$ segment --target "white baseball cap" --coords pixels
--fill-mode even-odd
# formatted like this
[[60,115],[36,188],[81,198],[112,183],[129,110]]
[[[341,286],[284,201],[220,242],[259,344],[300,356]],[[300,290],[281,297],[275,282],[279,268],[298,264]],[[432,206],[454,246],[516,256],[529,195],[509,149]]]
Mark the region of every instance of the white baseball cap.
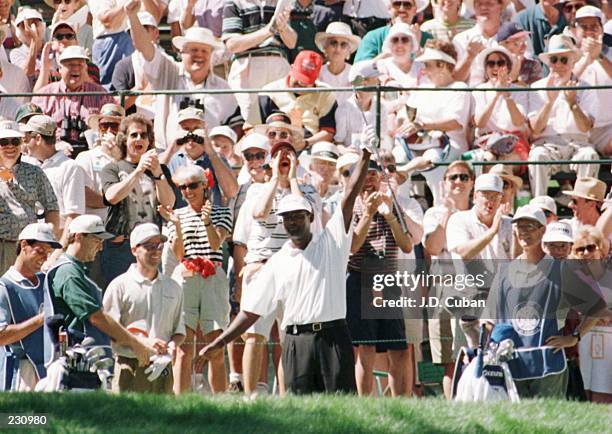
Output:
[[541,209],[549,211],[553,214],[557,216],[557,207],[554,199],[545,195],[537,196],[531,199],[529,203],[531,205],[539,207]]
[[339,170],[347,166],[351,166],[355,164],[359,161],[360,157],[359,155],[353,152],[349,152],[347,153],[342,155],[337,159],[336,164],[336,169]]
[[336,163],[339,157],[340,153],[337,146],[332,143],[326,141],[322,141],[314,144],[311,150],[311,159],[317,159],[331,162]]
[[598,18],[602,25],[604,21],[604,16],[602,10],[594,6],[590,5],[586,5],[577,10],[575,18],[576,20],[584,18]]
[[234,145],[237,141],[237,136],[236,134],[230,127],[226,126],[216,126],[210,130],[209,135],[212,139],[213,136],[223,136],[231,140]]
[[56,249],[62,248],[62,246],[55,238],[51,225],[44,223],[33,223],[27,225],[20,233],[17,240],[33,240],[49,244],[52,247]]
[[543,237],[542,241],[546,243],[549,242],[566,242],[573,243],[573,233],[572,228],[570,224],[563,221],[557,221],[551,223],[547,225],[546,231]]
[[23,138],[24,134],[21,131],[20,125],[16,122],[11,120],[0,120],[0,138]]
[[512,223],[516,223],[517,221],[522,219],[526,219],[538,222],[543,226],[546,226],[546,218],[544,212],[539,208],[530,204],[519,207],[516,211],[512,220]]
[[240,152],[243,152],[250,148],[255,148],[264,150],[268,155],[270,152],[270,146],[269,139],[265,135],[258,133],[253,132],[249,134],[242,139],[240,143]]
[[200,121],[205,122],[205,114],[203,110],[196,108],[192,106],[188,106],[177,113],[177,122],[180,123],[186,120],[196,120]]
[[503,181],[501,177],[495,174],[487,173],[488,174],[483,174],[477,177],[475,181],[475,191],[493,191],[499,193],[503,193]]
[[78,59],[89,60],[89,56],[85,48],[76,45],[74,46],[70,46],[65,48],[62,52],[59,57],[59,61],[60,63],[66,60],[74,59]]
[[34,9],[29,7],[23,7],[18,13],[15,19],[15,24],[16,26],[22,23],[26,20],[31,19],[35,19],[43,21],[43,17],[42,17],[41,13]]
[[294,194],[290,194],[281,199],[276,212],[276,215],[281,215],[290,212],[303,210],[307,211],[312,214],[313,212],[312,207],[309,201],[303,197]]
[[134,248],[152,238],[156,237],[160,237],[163,242],[167,241],[167,237],[161,234],[159,227],[153,223],[144,223],[136,226],[132,231],[130,237],[130,247]]
[[69,226],[69,234],[92,234],[104,240],[114,238],[114,235],[106,231],[103,221],[98,215],[81,215],[72,220]]
[[383,73],[378,69],[377,62],[372,60],[365,60],[354,63],[351,67],[349,71],[349,82],[354,85],[360,85],[364,81],[371,78],[377,78]]

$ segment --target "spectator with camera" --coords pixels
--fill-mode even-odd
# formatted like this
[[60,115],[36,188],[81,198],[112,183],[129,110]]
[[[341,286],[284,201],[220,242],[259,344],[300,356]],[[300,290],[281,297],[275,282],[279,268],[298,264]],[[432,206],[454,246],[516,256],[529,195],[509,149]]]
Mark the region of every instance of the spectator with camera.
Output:
[[103,87],[88,80],[86,64],[89,57],[85,49],[79,46],[69,46],[64,49],[59,57],[61,80],[47,85],[41,88],[39,92],[53,94],[53,96],[36,96],[32,98],[32,103],[38,105],[46,115],[50,116],[58,125],[56,134],[58,139],[68,142],[73,147],[73,157],[79,152],[88,148],[83,132],[87,129],[86,120],[90,114],[98,113],[103,105],[109,103],[115,103],[111,95],[68,96],[63,94],[70,92],[107,92]]
[[[138,0],[131,0],[124,6],[129,19],[131,35],[135,46],[144,58],[144,73],[154,89],[193,90],[200,88],[211,89],[229,89],[227,82],[211,73],[211,61],[214,51],[223,49],[223,45],[215,39],[210,30],[198,27],[189,28],[184,35],[173,38],[173,45],[181,52],[182,60],[179,64],[156,48],[137,15],[139,4]],[[227,125],[235,129],[239,132],[243,123],[239,108],[233,93],[219,95],[211,95],[193,94],[189,96],[188,101],[197,101],[202,107],[206,107],[205,118],[208,127]],[[180,103],[185,99],[178,96],[168,95],[158,95],[154,122],[155,128],[155,137],[160,148],[165,149],[170,146],[178,113],[181,108]]]
[[114,239],[106,240],[101,260],[107,283],[124,272],[135,259],[131,253],[129,237],[131,232],[136,225],[150,222],[161,225],[161,219],[156,209],[158,205],[174,207],[175,199],[170,172],[165,165],[160,164],[154,145],[153,126],[150,121],[138,114],[133,114],[123,120],[120,127],[117,141],[122,154],[122,159],[108,164],[103,168],[100,176],[105,203],[109,204],[106,226],[115,235]]

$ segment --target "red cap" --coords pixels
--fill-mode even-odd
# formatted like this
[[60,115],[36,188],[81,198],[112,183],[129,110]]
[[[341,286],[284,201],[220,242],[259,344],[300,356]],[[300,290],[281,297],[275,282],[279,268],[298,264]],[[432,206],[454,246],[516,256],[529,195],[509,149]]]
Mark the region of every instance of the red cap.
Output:
[[306,50],[299,53],[291,66],[291,74],[294,79],[305,85],[313,85],[319,75],[320,70],[323,64],[323,59],[321,55],[313,51]]
[[272,146],[270,156],[274,157],[277,152],[282,149],[285,148],[295,153],[296,152],[294,147],[293,146],[293,145],[288,142],[278,142]]

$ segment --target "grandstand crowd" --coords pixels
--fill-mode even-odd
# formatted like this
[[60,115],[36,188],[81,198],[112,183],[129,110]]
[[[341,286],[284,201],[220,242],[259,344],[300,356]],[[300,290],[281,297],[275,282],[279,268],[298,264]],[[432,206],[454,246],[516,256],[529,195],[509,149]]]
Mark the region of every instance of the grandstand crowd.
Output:
[[[378,272],[433,270],[437,260],[504,260],[523,264],[511,272],[529,281],[534,266],[545,274],[552,287],[528,311],[505,313],[491,322],[511,322],[525,348],[549,347],[554,353],[531,365],[532,372],[516,379],[519,395],[612,402],[612,261],[612,202],[610,165],[600,163],[612,156],[612,90],[593,86],[612,86],[612,11],[604,0],[265,0],[53,0],[0,0],[0,336],[3,390],[34,391],[58,353],[50,343],[49,317],[60,315],[70,344],[92,335],[98,343],[110,339],[115,360],[112,390],[180,394],[205,387],[212,394],[234,392],[252,396],[277,393],[348,392],[370,395],[376,392],[375,372],[383,372],[391,396],[423,395],[417,367],[424,358],[443,368],[442,391],[450,400],[458,348],[478,346],[478,326],[487,316],[463,316],[444,308],[420,318],[364,318],[363,309],[371,300],[362,288],[370,260],[380,261]],[[599,297],[589,310],[563,309],[569,283],[558,263],[566,258],[580,260],[581,275]],[[418,288],[420,293],[444,297],[444,287]],[[499,287],[522,286],[505,277]],[[143,91],[124,96],[116,91]]]

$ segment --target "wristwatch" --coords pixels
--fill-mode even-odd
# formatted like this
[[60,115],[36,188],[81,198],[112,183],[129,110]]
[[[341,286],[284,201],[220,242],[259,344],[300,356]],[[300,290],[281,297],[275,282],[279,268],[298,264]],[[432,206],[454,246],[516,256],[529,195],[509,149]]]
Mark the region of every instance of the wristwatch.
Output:
[[581,338],[580,331],[577,329],[576,329],[572,332],[571,336],[577,339],[577,342],[580,342]]
[[573,112],[574,111],[578,108],[578,104],[576,103],[575,103],[570,106],[570,110]]
[[157,181],[164,179],[165,179],[165,175],[162,173],[161,175],[157,177],[155,176],[153,176],[153,179]]

